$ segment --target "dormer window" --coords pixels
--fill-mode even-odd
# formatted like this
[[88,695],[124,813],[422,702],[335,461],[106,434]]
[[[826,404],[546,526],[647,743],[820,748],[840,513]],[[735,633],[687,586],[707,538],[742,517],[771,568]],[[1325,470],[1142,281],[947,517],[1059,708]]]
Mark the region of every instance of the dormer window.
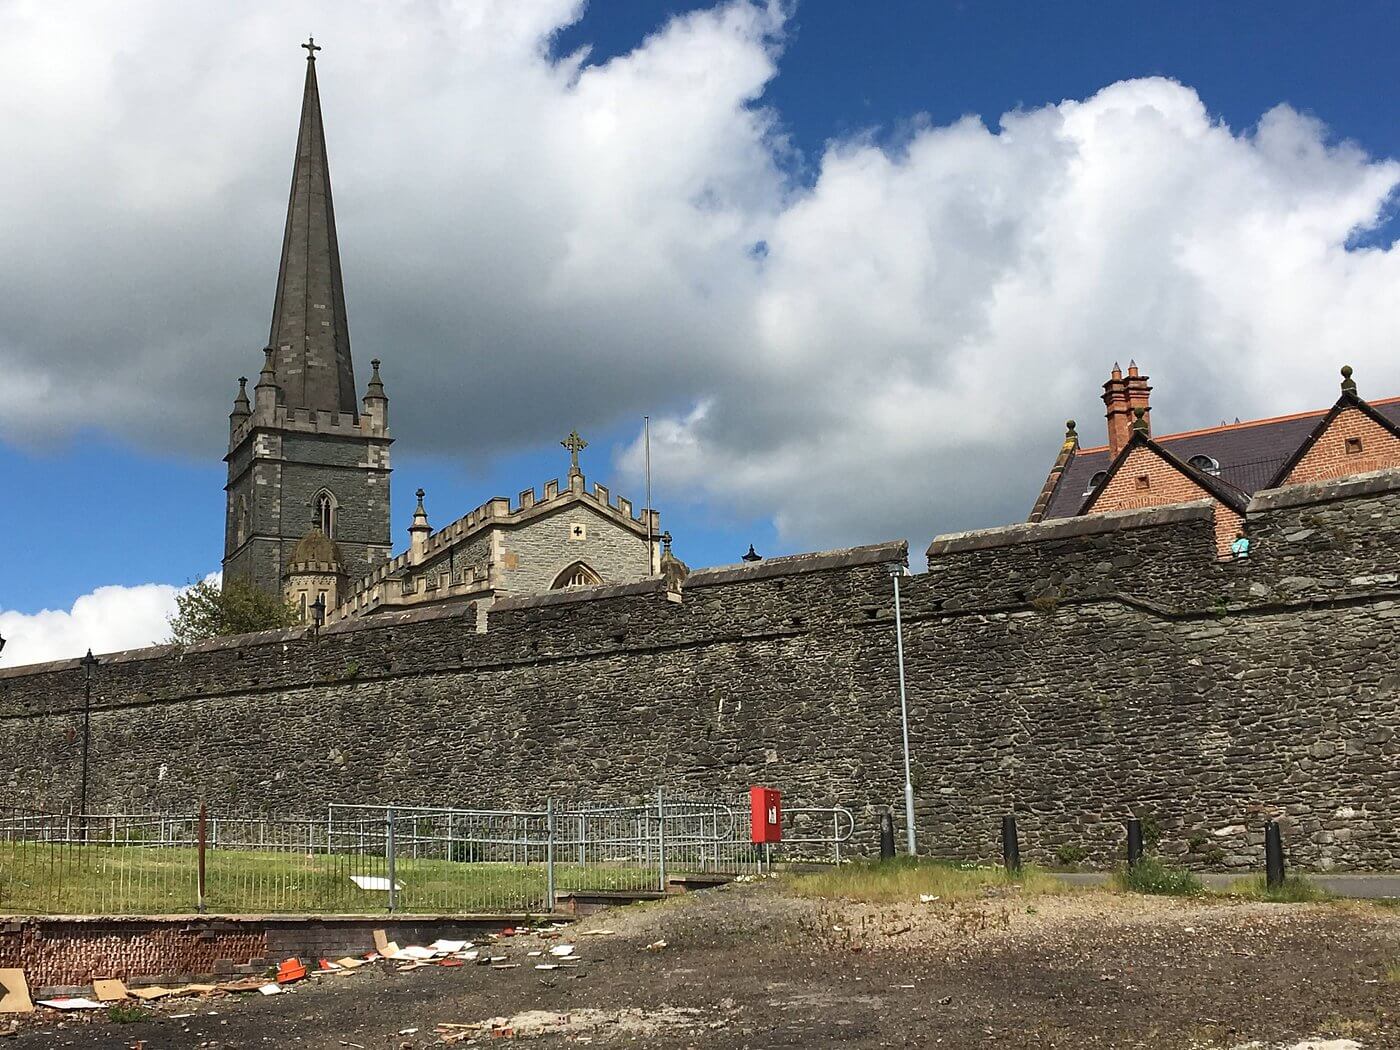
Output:
[[1089,495],[1107,478],[1107,471],[1098,471],[1091,476],[1084,494]]
[[1207,455],[1197,455],[1191,457],[1188,461],[1188,465],[1195,469],[1207,474],[1214,476],[1220,475],[1220,464],[1213,458]]

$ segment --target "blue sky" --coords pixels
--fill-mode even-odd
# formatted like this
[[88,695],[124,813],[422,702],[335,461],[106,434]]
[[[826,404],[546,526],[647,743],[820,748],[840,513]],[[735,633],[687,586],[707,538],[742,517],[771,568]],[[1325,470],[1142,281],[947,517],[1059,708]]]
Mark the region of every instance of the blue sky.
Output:
[[[823,0],[798,5],[783,27],[775,72],[758,97],[792,147],[772,154],[796,193],[818,182],[827,141],[869,139],[896,154],[921,125],[944,126],[973,113],[995,130],[1002,114],[1088,98],[1118,81],[1149,76],[1171,77],[1197,93],[1211,114],[1241,134],[1281,102],[1326,124],[1329,140],[1352,139],[1371,159],[1400,157],[1393,101],[1400,96],[1400,7],[1380,3],[1316,4],[940,3],[891,0],[878,4]],[[0,426],[0,430],[0,608],[25,613],[66,606],[98,585],[189,582],[218,567],[222,542],[222,465],[217,458],[236,376],[255,373],[273,288],[280,222],[247,231],[267,265],[252,276],[241,349],[228,337],[226,360],[206,372],[221,408],[207,418],[207,436],[167,435],[159,424],[106,427],[109,411],[95,407],[89,424],[42,432]],[[493,495],[510,495],[564,473],[567,454],[555,443],[577,424],[592,444],[583,457],[590,476],[641,502],[642,492],[625,452],[638,433],[642,411],[681,417],[696,400],[682,382],[632,392],[615,412],[572,410],[543,370],[520,390],[520,402],[550,416],[539,425],[450,448],[452,441],[395,425],[394,536],[403,539],[418,485],[428,490],[431,518],[439,526]],[[821,529],[781,527],[763,504],[761,477],[732,500],[687,483],[669,486],[659,503],[682,556],[696,565],[733,561],[751,542],[769,555],[804,547]],[[556,57],[591,46],[590,66],[630,53],[677,15],[713,5],[612,0],[594,5],[552,39]],[[1017,487],[1014,499],[940,517],[920,511],[868,521],[869,535],[832,532],[839,538],[874,542],[927,519],[927,531],[908,537],[920,547],[940,528],[998,524],[1036,494],[1025,479],[1044,470],[1038,459],[1028,473],[1004,480],[993,473],[976,484]],[[336,200],[343,251],[358,242],[350,146],[356,133],[330,101],[345,90],[329,50],[322,72],[333,178],[350,189]],[[375,353],[393,360],[385,375],[397,424],[416,411],[395,375],[415,366],[407,348],[374,346],[356,311],[374,277],[360,265],[346,267],[351,329],[361,384]],[[286,182],[296,114],[280,81],[276,103],[263,103],[273,185]],[[1051,405],[1035,424],[1041,461],[1054,455],[1052,418],[1093,414],[1096,384],[1088,383],[1076,403]],[[1390,220],[1364,230],[1352,244],[1388,247],[1396,229]],[[772,410],[775,430],[802,406],[756,401],[753,413]],[[1302,399],[1325,404],[1333,389],[1309,378]],[[819,471],[829,450],[815,433],[806,470]],[[887,484],[938,485],[901,467]],[[120,359],[96,364],[97,374],[117,376],[129,367]],[[473,413],[465,408],[454,427],[469,432]],[[286,62],[286,80],[297,89],[296,62]],[[210,44],[191,39],[176,49],[199,51]],[[8,351],[0,313],[0,365]],[[112,275],[99,269],[84,279],[101,283]],[[257,92],[258,83],[244,80],[238,90]],[[1214,420],[1182,417],[1183,427]],[[337,26],[324,29],[332,47]],[[265,216],[283,206],[274,197]]]

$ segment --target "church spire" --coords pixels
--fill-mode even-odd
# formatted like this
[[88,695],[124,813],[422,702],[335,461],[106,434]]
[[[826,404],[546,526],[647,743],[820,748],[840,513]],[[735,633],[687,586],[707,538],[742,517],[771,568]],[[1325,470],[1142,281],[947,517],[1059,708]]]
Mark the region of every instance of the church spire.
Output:
[[358,416],[357,405],[327,157],[315,67],[317,47],[312,39],[302,46],[308,53],[300,124],[269,344],[277,350],[276,372],[286,406]]

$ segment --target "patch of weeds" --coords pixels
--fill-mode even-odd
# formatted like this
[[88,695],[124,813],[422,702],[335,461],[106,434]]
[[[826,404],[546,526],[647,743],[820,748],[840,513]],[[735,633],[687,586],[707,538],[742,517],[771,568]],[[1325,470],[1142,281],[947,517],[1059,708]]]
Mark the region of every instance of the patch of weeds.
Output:
[[919,901],[922,896],[935,897],[944,902],[981,898],[1013,891],[1022,895],[1067,893],[1072,889],[1067,883],[1033,865],[1027,865],[1015,876],[998,867],[906,857],[899,857],[888,861],[859,859],[826,872],[795,876],[787,883],[790,890],[800,896],[818,898],[855,900],[872,902]]
[[342,674],[342,680],[352,680],[358,677],[360,673],[360,667],[357,661],[352,660],[347,663]]
[[1113,876],[1113,885],[1120,890],[1156,895],[1189,896],[1201,894],[1204,890],[1199,879],[1189,871],[1166,864],[1157,857],[1145,856],[1133,867],[1119,869]]
[[110,1005],[107,1011],[108,1020],[114,1023],[133,1023],[148,1020],[153,1016],[152,1012],[136,1004],[118,1002]]
[[1400,983],[1400,960],[1392,963],[1386,968],[1384,976],[1387,981],[1393,983]]
[[1057,609],[1060,603],[1060,597],[1053,593],[1045,593],[1034,596],[1029,599],[1029,605],[1038,612],[1045,614],[1051,613]]
[[1081,846],[1067,843],[1059,846],[1056,851],[1056,859],[1059,864],[1066,867],[1074,867],[1086,859],[1088,855],[1088,850]]
[[1289,875],[1279,887],[1268,886],[1266,875],[1256,875],[1237,880],[1231,885],[1230,893],[1250,899],[1279,903],[1305,903],[1330,901],[1336,898],[1334,894],[1303,876]]

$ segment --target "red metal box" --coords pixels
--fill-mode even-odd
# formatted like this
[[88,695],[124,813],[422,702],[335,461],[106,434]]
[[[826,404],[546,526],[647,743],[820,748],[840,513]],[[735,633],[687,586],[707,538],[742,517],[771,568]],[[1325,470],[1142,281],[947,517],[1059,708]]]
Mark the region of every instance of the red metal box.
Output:
[[775,789],[755,786],[750,789],[751,813],[751,832],[752,840],[755,844],[776,843],[781,842],[781,793]]

